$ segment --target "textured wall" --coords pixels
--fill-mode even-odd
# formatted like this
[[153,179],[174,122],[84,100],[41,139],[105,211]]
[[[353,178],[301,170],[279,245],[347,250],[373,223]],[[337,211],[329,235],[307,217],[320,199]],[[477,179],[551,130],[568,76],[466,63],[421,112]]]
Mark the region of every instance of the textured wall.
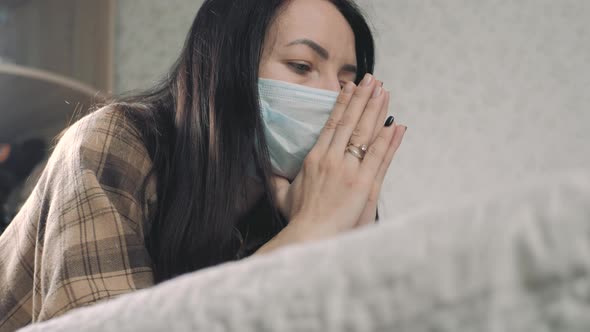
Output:
[[115,91],[120,92],[140,88],[149,87],[156,80],[166,73],[180,52],[183,43],[193,19],[203,0],[117,0],[117,19],[115,49]]
[[[523,0],[519,1],[495,0],[422,0],[360,0],[375,26],[379,50],[376,74],[392,92],[392,113],[409,128],[405,141],[392,167],[384,188],[383,209],[385,215],[393,216],[423,205],[439,204],[445,201],[487,192],[492,188],[559,170],[578,167],[590,167],[590,30],[590,2],[583,0]],[[119,0],[119,22],[117,46],[117,86],[119,91],[147,85],[170,65],[178,51],[200,1]]]
[[409,128],[406,139],[388,179],[384,201],[386,215],[394,215],[423,204],[431,204],[485,192],[495,187],[573,167],[590,167],[590,22],[590,2],[583,0],[528,0],[514,1],[492,0],[452,0],[446,1],[382,0],[362,2],[371,15],[379,36],[378,74],[383,77],[393,96],[392,110]]

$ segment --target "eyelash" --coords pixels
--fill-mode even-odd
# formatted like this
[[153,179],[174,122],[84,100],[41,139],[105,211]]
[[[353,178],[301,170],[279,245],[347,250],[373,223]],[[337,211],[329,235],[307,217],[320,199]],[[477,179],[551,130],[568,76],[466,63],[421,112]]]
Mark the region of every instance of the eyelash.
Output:
[[[305,64],[297,63],[291,63],[293,62],[287,64],[298,74],[302,75],[310,71],[311,71],[311,67]],[[341,89],[342,88],[343,88],[346,83],[347,82],[340,82]]]
[[296,73],[301,75],[311,71],[311,67],[305,64],[297,63],[289,63],[289,65]]

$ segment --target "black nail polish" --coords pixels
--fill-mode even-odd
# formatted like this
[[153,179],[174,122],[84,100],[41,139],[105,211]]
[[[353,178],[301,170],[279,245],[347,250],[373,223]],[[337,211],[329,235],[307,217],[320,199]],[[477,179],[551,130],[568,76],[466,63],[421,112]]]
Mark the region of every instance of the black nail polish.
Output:
[[389,116],[386,121],[384,126],[386,127],[390,127],[393,124],[394,120],[394,116]]

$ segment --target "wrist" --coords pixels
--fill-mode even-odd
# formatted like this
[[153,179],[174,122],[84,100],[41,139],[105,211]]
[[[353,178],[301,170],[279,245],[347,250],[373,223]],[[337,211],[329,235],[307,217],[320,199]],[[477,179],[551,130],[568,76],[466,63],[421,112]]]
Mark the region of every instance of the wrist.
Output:
[[291,221],[291,222],[269,241],[257,250],[254,254],[261,254],[270,252],[282,247],[299,243],[307,242],[318,238],[317,236],[314,236],[312,232],[308,229],[307,225],[300,223]]

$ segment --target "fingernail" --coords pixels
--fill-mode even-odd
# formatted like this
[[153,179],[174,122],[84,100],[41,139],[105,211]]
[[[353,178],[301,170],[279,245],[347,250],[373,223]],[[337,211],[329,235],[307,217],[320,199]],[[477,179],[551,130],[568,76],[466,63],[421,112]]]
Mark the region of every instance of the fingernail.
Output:
[[372,95],[372,98],[375,98],[381,95],[383,89],[381,89],[383,88],[379,86],[375,88]]
[[354,91],[354,87],[355,87],[354,83],[350,82],[348,82],[347,84],[346,82],[344,89],[344,93],[350,94],[351,93]]
[[365,87],[370,85],[371,84],[373,80],[373,76],[371,74],[367,73],[362,80],[360,85]]
[[390,127],[393,124],[394,120],[394,116],[389,116],[386,121],[384,126],[386,127]]
[[380,84],[381,88],[383,86],[383,82],[381,82]]
[[407,131],[408,127],[407,126],[403,126],[405,127],[404,133]]

